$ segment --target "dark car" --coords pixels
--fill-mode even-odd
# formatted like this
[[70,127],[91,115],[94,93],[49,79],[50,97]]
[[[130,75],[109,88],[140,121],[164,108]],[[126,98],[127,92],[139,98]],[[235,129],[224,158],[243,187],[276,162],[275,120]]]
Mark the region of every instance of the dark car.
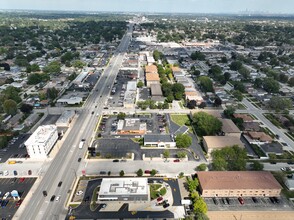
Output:
[[238,199],[241,205],[245,204],[244,203],[244,199],[241,197],[238,198]]
[[81,158],[78,158],[78,162],[82,161],[81,160]]
[[28,175],[32,175],[32,171],[30,170],[28,170]]
[[273,197],[269,197],[270,200],[274,205],[276,202]]
[[47,196],[47,191],[43,191],[44,198],[45,197]]
[[106,171],[100,171],[100,175],[106,175]]
[[55,195],[53,195],[50,200],[51,202],[54,201],[55,197]]
[[120,160],[117,159],[113,160],[113,162],[120,162],[118,161]]
[[273,197],[273,198],[275,202],[276,203],[280,203],[280,199],[277,197]]
[[230,204],[230,199],[228,198],[226,198],[227,203]]
[[163,208],[166,208],[170,206],[170,205],[171,204],[167,203],[163,205]]
[[222,201],[224,205],[227,205],[228,204],[225,198],[222,198]]
[[180,160],[178,159],[176,159],[172,162],[180,162]]
[[23,200],[18,200],[20,201],[17,201],[15,205],[17,206],[15,207],[19,207],[21,205],[22,201]]
[[217,199],[215,198],[213,198],[213,201],[215,205],[218,205],[219,204]]
[[93,116],[94,112],[94,111],[92,111],[91,113]]
[[13,172],[15,176],[18,175],[17,171],[15,169]]
[[149,170],[145,170],[144,173],[146,174],[150,174],[152,172]]
[[61,180],[58,184],[58,188],[59,187],[62,185],[62,181]]
[[258,201],[256,197],[252,197],[252,199],[254,203],[258,203]]

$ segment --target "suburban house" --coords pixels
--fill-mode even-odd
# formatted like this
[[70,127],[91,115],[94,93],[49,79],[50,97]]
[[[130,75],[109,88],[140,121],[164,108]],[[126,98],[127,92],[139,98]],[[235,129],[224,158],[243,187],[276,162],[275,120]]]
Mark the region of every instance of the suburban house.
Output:
[[239,129],[234,123],[231,119],[219,119],[222,123],[222,134],[225,136],[232,136],[240,138],[241,134],[241,131]]
[[246,133],[243,133],[243,135],[247,141],[251,144],[258,144],[271,143],[273,140],[270,136],[263,132],[256,132],[250,131]]

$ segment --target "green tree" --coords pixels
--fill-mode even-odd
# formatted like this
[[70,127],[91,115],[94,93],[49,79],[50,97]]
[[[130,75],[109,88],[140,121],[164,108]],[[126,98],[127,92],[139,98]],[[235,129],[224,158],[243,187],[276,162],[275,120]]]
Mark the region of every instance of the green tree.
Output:
[[119,174],[121,177],[125,175],[125,173],[122,169]]
[[242,101],[243,99],[243,94],[238,90],[234,90],[236,91],[232,91],[234,92],[232,93],[235,98],[239,101]]
[[137,84],[138,89],[139,88],[142,88],[144,85],[145,84],[141,81],[140,80]]
[[209,92],[214,92],[213,85],[213,84],[210,78],[206,76],[200,76],[198,79],[198,80],[200,84],[200,87],[204,90],[202,91]]
[[7,136],[0,136],[0,149],[2,149],[6,147],[7,147],[8,143],[8,140]]
[[80,69],[81,69],[87,64],[79,60],[75,60],[73,63],[73,67]]
[[197,172],[198,171],[206,171],[207,167],[208,166],[204,163],[201,164],[196,167]]
[[248,79],[250,78],[250,72],[247,68],[246,69],[243,65],[238,71],[246,81]]
[[10,99],[6,100],[5,99],[3,106],[3,108],[6,114],[11,115],[15,115],[17,112],[17,104],[14,100]]
[[199,186],[199,182],[197,178],[193,179],[190,177],[188,177],[187,180],[187,186],[190,193],[191,191],[191,193],[197,190],[198,186]]
[[290,99],[277,96],[273,96],[268,103],[269,108],[270,108],[276,111],[280,111],[285,109],[289,109],[292,105],[292,101]]
[[233,114],[235,113],[236,109],[234,107],[230,106],[229,106],[224,110],[223,114],[224,112],[224,116],[230,119],[233,118]]
[[252,161],[254,162],[250,164],[251,169],[255,171],[262,171],[264,167],[264,165],[258,161]]
[[117,119],[122,120],[124,120],[126,116],[126,113],[122,112],[119,112],[117,116]]
[[288,83],[292,88],[294,85],[294,77],[291,77],[288,82]]
[[3,104],[5,100],[10,99],[14,100],[17,103],[21,102],[22,100],[20,96],[19,95],[20,89],[16,88],[12,86],[8,86],[5,90],[2,91],[1,96],[1,101]]
[[164,150],[163,153],[163,157],[167,159],[168,158],[170,157],[170,151],[168,150]]
[[236,71],[240,70],[241,69],[243,65],[242,66],[242,62],[238,61],[233,61],[230,65],[230,69]]
[[59,93],[57,89],[54,87],[52,88],[48,88],[47,91],[47,97],[52,100],[56,99],[58,97],[58,93]]
[[212,166],[213,170],[223,170],[238,171],[245,170],[246,168],[247,154],[245,149],[241,148],[237,145],[233,145],[235,146],[229,146],[219,150],[214,150],[211,155],[212,155]]
[[155,176],[157,172],[155,169],[152,169],[150,173],[151,176]]
[[280,85],[279,84],[275,79],[271,78],[265,78],[263,81],[263,86],[264,90],[270,93],[278,93],[280,88]]
[[23,103],[20,108],[21,112],[28,114],[31,113],[32,109],[33,111],[33,106],[28,104]]
[[185,158],[187,155],[188,154],[184,151],[181,151],[177,152],[177,157],[181,159]]
[[193,124],[197,134],[200,136],[213,135],[217,134],[216,133],[221,131],[222,127],[222,123],[220,120],[213,116],[208,114],[205,112],[198,112],[193,115]]
[[61,71],[61,67],[60,63],[56,61],[52,61],[52,62],[47,65],[47,66],[43,68],[43,71],[46,73],[52,74],[53,73],[60,73]]
[[204,61],[206,57],[205,56],[202,52],[198,51],[196,51],[191,54],[191,59],[194,60],[199,60]]
[[144,170],[140,169],[136,172],[137,176],[141,177],[142,175],[143,177],[143,171]]
[[71,61],[73,59],[73,55],[72,52],[66,52],[65,54],[61,56],[61,59],[60,59],[62,63],[66,63],[67,61]]
[[174,96],[171,94],[167,96],[166,101],[168,103],[172,103],[174,100]]
[[193,205],[193,209],[194,213],[207,213],[207,211],[208,209],[206,204],[203,198],[199,197],[194,203]]
[[288,75],[287,75],[283,73],[282,72],[279,76],[279,81],[283,83],[287,83],[289,79]]
[[179,148],[188,148],[192,143],[192,139],[189,135],[185,134],[180,134],[178,135],[177,135],[175,139],[176,143],[176,146]]

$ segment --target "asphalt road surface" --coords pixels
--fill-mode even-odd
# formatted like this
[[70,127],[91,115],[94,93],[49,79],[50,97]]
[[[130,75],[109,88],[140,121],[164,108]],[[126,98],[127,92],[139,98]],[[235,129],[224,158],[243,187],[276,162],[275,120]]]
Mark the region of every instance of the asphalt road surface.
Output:
[[[79,165],[78,158],[83,156],[86,152],[93,134],[97,121],[96,115],[100,115],[102,111],[103,106],[109,95],[110,91],[122,62],[124,54],[127,50],[132,33],[132,27],[131,25],[123,38],[108,66],[90,94],[84,105],[78,112],[79,116],[63,145],[54,159],[44,176],[41,176],[41,181],[38,187],[33,194],[30,201],[22,212],[15,216],[15,218],[24,219],[38,219],[42,220],[46,219],[50,220],[55,219],[63,219],[66,215],[67,211],[64,206],[68,195],[68,191],[71,187],[76,177],[76,170],[78,170]],[[77,147],[82,138],[87,139],[83,149]],[[49,201],[52,195],[60,196],[60,201]],[[43,197],[43,190],[47,191],[48,195],[47,197]],[[60,188],[57,186],[60,180],[63,182]],[[95,114],[91,114],[93,110]]]

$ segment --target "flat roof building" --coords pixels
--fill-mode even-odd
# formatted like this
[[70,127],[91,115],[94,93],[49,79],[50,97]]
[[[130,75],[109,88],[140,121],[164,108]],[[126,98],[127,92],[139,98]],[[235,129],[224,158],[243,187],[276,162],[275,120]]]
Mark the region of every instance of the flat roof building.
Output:
[[104,178],[101,183],[98,199],[100,201],[147,201],[149,197],[149,189],[148,185],[147,178]]
[[160,147],[165,148],[176,147],[176,143],[171,135],[152,134],[146,134],[144,137],[144,146],[149,147]]
[[30,158],[41,159],[46,159],[48,154],[54,146],[58,138],[58,135],[57,126],[53,125],[42,125],[44,126],[39,126],[36,130],[29,138],[24,144],[25,144],[27,151],[30,157]]
[[197,174],[200,186],[200,190],[203,197],[238,197],[267,196],[279,196],[282,188],[281,186],[271,173],[266,171],[211,171],[209,172],[198,172]]
[[203,144],[206,151],[206,152],[210,153],[214,150],[217,149],[221,149],[228,146],[238,145],[239,147],[244,148],[244,144],[241,142],[240,138],[232,136],[204,136],[203,139]]
[[62,114],[56,122],[56,126],[59,127],[69,127],[70,124],[72,120],[75,115],[75,111],[73,110],[67,110],[62,113]]
[[127,118],[123,120],[119,120],[117,126],[117,134],[124,135],[143,135],[145,134],[147,130],[147,126],[145,122],[141,122],[140,119],[136,118]]

